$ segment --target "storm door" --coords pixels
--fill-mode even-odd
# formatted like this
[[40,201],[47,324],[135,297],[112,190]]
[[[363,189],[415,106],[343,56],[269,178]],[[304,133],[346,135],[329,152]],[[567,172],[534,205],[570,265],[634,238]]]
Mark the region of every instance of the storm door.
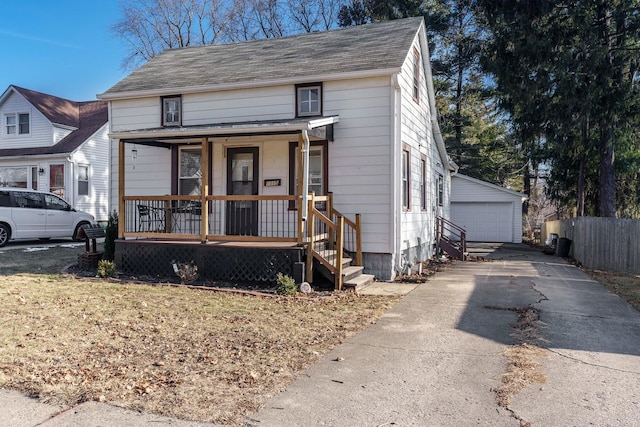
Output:
[[[227,195],[258,195],[258,188],[259,178],[258,174],[259,164],[258,158],[260,150],[256,147],[247,147],[243,148],[229,148],[227,151]],[[226,215],[226,235],[258,235],[258,201],[228,201]]]

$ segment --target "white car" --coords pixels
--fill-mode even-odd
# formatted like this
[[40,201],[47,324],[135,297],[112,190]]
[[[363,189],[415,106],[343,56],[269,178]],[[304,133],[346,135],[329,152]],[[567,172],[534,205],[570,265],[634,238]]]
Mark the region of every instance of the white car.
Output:
[[11,239],[28,239],[33,238],[42,239],[66,237],[70,237],[77,241],[80,237],[78,233],[83,225],[96,223],[94,217],[88,213],[76,210],[64,200],[54,194],[20,188],[0,187],[0,247],[5,246]]

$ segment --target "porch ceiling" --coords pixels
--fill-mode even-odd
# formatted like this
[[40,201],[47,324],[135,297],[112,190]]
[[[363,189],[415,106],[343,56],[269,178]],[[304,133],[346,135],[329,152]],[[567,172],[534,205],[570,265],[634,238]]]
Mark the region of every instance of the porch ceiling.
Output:
[[217,138],[246,136],[277,135],[297,134],[306,129],[311,137],[333,141],[333,125],[339,122],[339,116],[335,116],[274,120],[237,122],[187,126],[151,128],[137,130],[113,132],[109,134],[110,138],[117,139],[129,143],[166,146],[173,144],[183,144],[189,140],[198,142],[205,137]]

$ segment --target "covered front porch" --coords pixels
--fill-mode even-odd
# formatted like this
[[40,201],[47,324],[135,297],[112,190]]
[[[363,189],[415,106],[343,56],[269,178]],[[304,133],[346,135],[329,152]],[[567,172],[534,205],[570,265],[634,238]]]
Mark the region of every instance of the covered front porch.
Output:
[[[350,220],[334,208],[332,194],[316,195],[310,186],[309,151],[314,141],[331,141],[337,116],[315,119],[238,123],[222,125],[154,129],[113,134],[118,141],[118,239],[116,243],[116,262],[123,271],[139,274],[172,274],[171,261],[195,262],[202,277],[214,280],[231,280],[261,282],[274,282],[278,273],[290,275],[301,281],[313,282],[314,264],[324,270],[339,290],[348,279],[343,268],[362,265],[362,256],[359,214]],[[188,195],[172,182],[170,194],[149,194],[143,181],[148,180],[151,188],[154,178],[152,174],[134,173],[136,158],[144,146],[168,148],[171,154],[157,161],[175,162],[178,147],[200,150],[201,164],[187,175],[181,171],[171,173],[188,183]],[[295,165],[286,163],[287,153],[273,153],[268,150],[282,150],[284,140],[286,147],[295,147]],[[260,160],[268,154],[274,159],[269,178],[262,178],[267,168]],[[257,145],[258,140],[278,141]],[[197,175],[196,185],[187,181]],[[135,194],[129,188],[145,189]],[[219,172],[213,180],[212,172]]]

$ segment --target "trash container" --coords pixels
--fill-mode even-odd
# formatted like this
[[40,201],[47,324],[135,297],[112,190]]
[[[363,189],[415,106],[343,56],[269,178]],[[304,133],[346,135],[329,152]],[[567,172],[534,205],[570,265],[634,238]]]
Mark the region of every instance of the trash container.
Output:
[[556,251],[556,255],[562,257],[568,257],[571,244],[571,240],[567,238],[559,238]]

